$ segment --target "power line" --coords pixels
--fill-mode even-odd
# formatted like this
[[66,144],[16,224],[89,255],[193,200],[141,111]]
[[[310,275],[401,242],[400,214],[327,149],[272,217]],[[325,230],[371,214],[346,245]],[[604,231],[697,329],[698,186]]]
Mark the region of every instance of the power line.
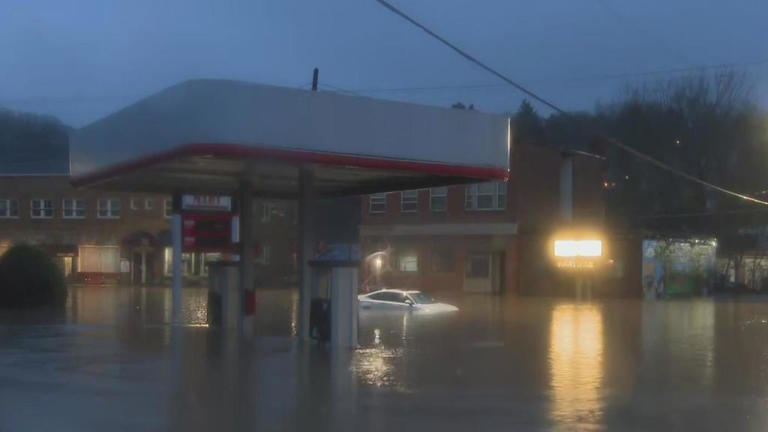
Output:
[[671,74],[691,72],[701,72],[709,70],[730,69],[742,67],[753,67],[768,64],[768,59],[754,61],[714,64],[694,66],[656,70],[636,72],[613,74],[593,75],[588,78],[603,79],[616,79],[647,76]]
[[[570,113],[502,74],[451,43],[384,0],[375,0],[394,13],[412,24],[450,48],[466,59],[473,63],[539,102],[560,114],[568,117],[572,117]],[[768,202],[718,186],[679,170],[614,139],[605,139],[611,144],[657,167],[670,172],[690,181],[720,192],[752,202],[768,206]]]
[[[574,76],[569,78],[564,78],[567,80],[599,80],[618,79],[659,75],[676,74],[690,72],[701,72],[711,70],[730,69],[742,67],[753,67],[768,64],[768,59],[753,61],[712,64],[675,68],[661,69],[644,71],[620,73],[609,73]],[[351,89],[344,89],[328,85],[329,88],[353,94],[361,93],[404,92],[438,91],[445,90],[461,90],[488,89],[506,87],[507,84],[478,83],[476,84],[463,84],[431,86],[393,87],[376,87]]]
[[411,23],[453,50],[463,57],[495,76],[504,81],[508,84],[516,88],[525,94],[557,112],[564,112],[560,108],[521,85],[517,83],[491,68],[445,39],[399,10],[384,0],[376,0],[381,4],[397,15]]

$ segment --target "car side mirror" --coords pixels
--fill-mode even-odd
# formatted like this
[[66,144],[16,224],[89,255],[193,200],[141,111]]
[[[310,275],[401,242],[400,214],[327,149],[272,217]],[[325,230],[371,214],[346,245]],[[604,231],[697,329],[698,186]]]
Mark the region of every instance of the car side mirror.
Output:
[[405,299],[404,303],[405,303],[410,306],[413,306],[414,304],[414,302],[410,299]]

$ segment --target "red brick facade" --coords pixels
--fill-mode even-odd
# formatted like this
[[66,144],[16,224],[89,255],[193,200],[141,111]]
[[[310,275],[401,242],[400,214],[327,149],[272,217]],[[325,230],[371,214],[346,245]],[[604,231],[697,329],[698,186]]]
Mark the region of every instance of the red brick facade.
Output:
[[[602,160],[588,155],[565,155],[557,149],[528,145],[517,145],[511,158],[510,174],[503,208],[491,210],[467,209],[467,185],[449,186],[445,211],[436,211],[430,208],[430,190],[419,190],[418,195],[418,210],[414,212],[401,212],[401,191],[386,194],[386,212],[371,213],[371,197],[362,199],[361,252],[364,261],[362,270],[363,290],[382,286],[403,287],[436,291],[445,290],[472,292],[529,292],[541,283],[540,275],[550,271],[547,246],[551,235],[560,225],[560,174],[563,157],[573,158],[573,223],[601,226],[604,212],[602,196]],[[433,262],[443,256],[451,263],[442,268]],[[383,259],[380,271],[371,256]],[[380,255],[370,255],[377,251],[387,251]]]
[[[58,259],[72,280],[95,282],[120,281],[126,283],[167,283],[168,258],[166,250],[170,245],[170,219],[166,217],[166,203],[170,197],[161,195],[107,192],[72,188],[69,176],[0,176],[0,200],[15,200],[18,204],[17,215],[0,214],[0,253],[15,243],[27,243],[40,246]],[[260,280],[271,283],[275,280],[290,279],[295,273],[295,206],[256,201],[254,232],[256,240],[266,254],[258,257],[257,276]],[[206,273],[205,260],[213,255],[198,253],[189,253],[184,256],[185,273],[189,281],[204,281]],[[111,254],[102,258],[111,262],[101,271],[91,271],[83,261],[89,259],[82,255],[87,251],[97,251],[99,247]],[[64,199],[81,199],[85,207],[81,218],[64,217]],[[50,200],[54,206],[50,217],[40,218],[32,217],[32,200]],[[103,215],[113,217],[99,217],[99,200],[119,201],[119,214]],[[119,257],[120,262],[116,267],[114,261]],[[142,275],[142,260],[146,266]]]

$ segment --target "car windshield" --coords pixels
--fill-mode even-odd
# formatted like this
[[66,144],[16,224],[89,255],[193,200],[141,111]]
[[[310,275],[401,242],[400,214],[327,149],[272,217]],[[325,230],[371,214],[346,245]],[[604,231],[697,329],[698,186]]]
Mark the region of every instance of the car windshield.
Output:
[[432,297],[426,294],[418,292],[414,293],[409,293],[410,298],[417,304],[429,304],[436,303],[435,299]]

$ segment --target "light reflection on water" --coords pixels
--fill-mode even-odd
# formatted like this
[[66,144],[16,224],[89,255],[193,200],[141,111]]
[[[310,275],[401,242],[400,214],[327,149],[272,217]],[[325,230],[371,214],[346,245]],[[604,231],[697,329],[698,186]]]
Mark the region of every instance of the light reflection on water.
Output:
[[399,387],[402,383],[398,382],[393,374],[394,368],[393,362],[398,358],[402,356],[402,352],[398,349],[376,348],[364,348],[356,351],[353,362],[352,369],[355,374],[361,383],[379,387],[388,386]]
[[[71,430],[87,430],[90,424],[109,425],[118,430],[343,430],[562,430],[764,430],[768,422],[768,301],[691,300],[570,302],[560,299],[528,299],[470,296],[454,299],[461,311],[447,316],[360,313],[360,350],[342,353],[315,345],[294,343],[297,295],[293,290],[260,291],[256,339],[246,342],[205,326],[207,290],[191,287],[184,289],[186,327],[168,326],[170,289],[154,287],[79,287],[72,290],[65,315],[58,323],[0,312],[0,430],[51,430],[64,423]],[[44,416],[15,415],[33,407]],[[124,412],[142,414],[129,420]]]
[[602,402],[600,392],[603,375],[603,320],[600,308],[589,304],[561,304],[553,309],[550,324],[549,358],[552,394],[552,416],[559,421],[587,421],[593,423],[599,422],[602,411]]
[[[166,325],[172,323],[172,293],[168,287],[141,287],[84,285],[70,287],[70,292],[65,309],[65,315],[69,323],[92,324],[106,324],[139,323],[147,325]],[[208,290],[203,287],[184,287],[182,294],[182,322],[186,325],[197,327],[207,325],[208,311]]]

